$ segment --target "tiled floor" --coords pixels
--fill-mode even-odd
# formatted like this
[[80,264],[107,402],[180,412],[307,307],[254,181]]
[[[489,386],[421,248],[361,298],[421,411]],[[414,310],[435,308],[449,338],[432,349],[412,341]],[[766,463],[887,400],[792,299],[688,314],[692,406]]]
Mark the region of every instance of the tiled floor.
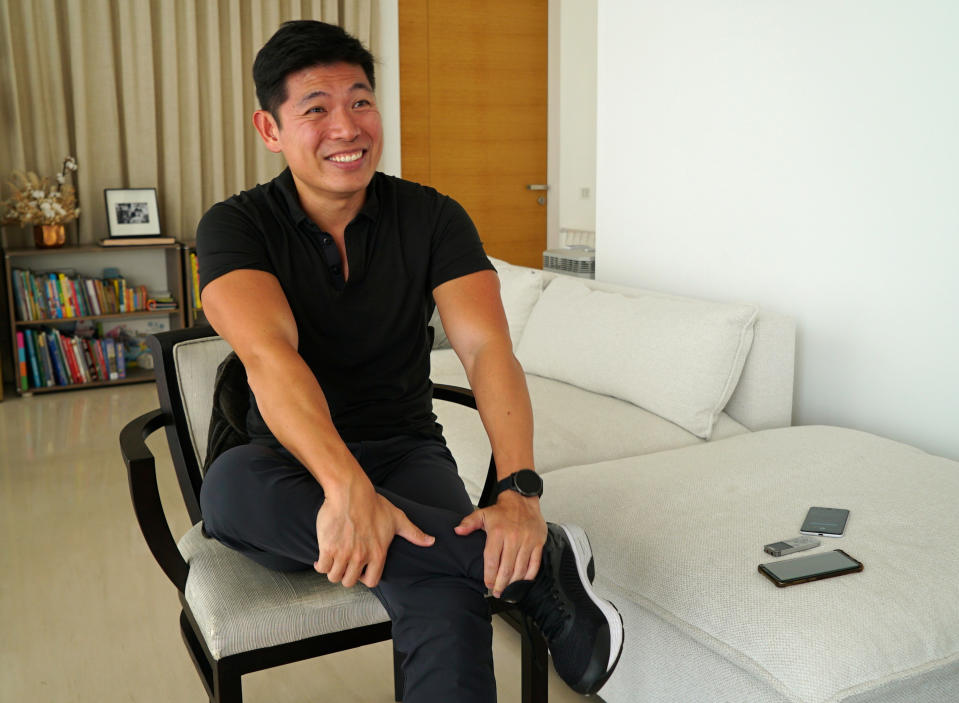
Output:
[[[118,446],[119,429],[129,420],[157,405],[152,383],[18,398],[8,394],[0,405],[0,654],[0,700],[4,703],[163,703],[207,700],[179,636],[177,594],[151,557],[134,518]],[[245,703],[392,702],[392,663],[388,642],[243,677]],[[500,702],[519,701],[519,637],[508,627],[497,621],[493,646]],[[160,458],[160,489],[176,535],[188,528],[163,436],[155,435],[149,445]],[[568,689],[550,672],[550,702],[563,703],[586,700]]]

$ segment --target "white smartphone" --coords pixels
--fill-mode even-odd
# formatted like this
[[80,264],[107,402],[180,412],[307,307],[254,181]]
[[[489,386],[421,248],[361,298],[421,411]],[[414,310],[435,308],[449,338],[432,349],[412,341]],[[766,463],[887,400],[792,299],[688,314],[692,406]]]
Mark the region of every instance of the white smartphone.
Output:
[[801,534],[831,537],[842,537],[849,515],[849,510],[832,508],[816,507],[811,507],[808,512],[800,530]]

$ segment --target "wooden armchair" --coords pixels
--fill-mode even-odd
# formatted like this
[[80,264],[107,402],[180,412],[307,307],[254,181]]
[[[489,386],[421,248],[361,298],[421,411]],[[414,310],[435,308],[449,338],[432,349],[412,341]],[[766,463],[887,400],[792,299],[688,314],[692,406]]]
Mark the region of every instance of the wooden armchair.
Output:
[[[146,542],[163,571],[178,590],[182,608],[180,623],[181,634],[211,702],[242,703],[241,675],[391,638],[391,627],[387,612],[367,588],[360,585],[347,589],[312,572],[282,573],[271,571],[203,535],[199,499],[217,366],[232,349],[209,326],[164,332],[148,338],[154,361],[160,408],[134,419],[121,430],[120,445],[127,471],[135,513]],[[506,618],[522,635],[522,702],[547,703],[547,651],[545,642],[533,625],[506,603],[490,598],[491,610]],[[177,541],[171,533],[159,496],[155,461],[145,442],[146,437],[164,427],[182,496],[193,527]],[[439,385],[434,388],[434,399],[476,407],[470,390]],[[394,684],[396,701],[402,700],[402,654],[394,651]],[[495,466],[491,463],[480,505],[487,505],[495,480]]]

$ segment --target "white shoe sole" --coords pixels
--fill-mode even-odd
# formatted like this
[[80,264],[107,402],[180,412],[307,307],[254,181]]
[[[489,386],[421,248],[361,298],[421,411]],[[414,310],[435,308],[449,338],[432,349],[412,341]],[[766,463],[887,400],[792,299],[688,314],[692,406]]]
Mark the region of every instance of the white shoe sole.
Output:
[[612,603],[602,598],[596,594],[588,577],[588,566],[592,559],[592,552],[588,537],[584,530],[576,525],[556,524],[563,530],[573,547],[575,561],[578,572],[587,594],[593,602],[600,610],[608,622],[610,635],[610,651],[606,669],[607,675],[617,663],[623,646],[624,636],[624,629],[621,615]]

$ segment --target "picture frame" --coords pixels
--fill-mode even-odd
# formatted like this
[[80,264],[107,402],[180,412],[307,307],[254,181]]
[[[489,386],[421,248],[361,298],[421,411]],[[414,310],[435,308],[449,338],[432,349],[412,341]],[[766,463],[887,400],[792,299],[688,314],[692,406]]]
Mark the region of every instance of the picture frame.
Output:
[[140,188],[138,189],[104,189],[104,195],[107,213],[109,238],[140,237],[154,237],[161,234],[157,193],[156,188]]

